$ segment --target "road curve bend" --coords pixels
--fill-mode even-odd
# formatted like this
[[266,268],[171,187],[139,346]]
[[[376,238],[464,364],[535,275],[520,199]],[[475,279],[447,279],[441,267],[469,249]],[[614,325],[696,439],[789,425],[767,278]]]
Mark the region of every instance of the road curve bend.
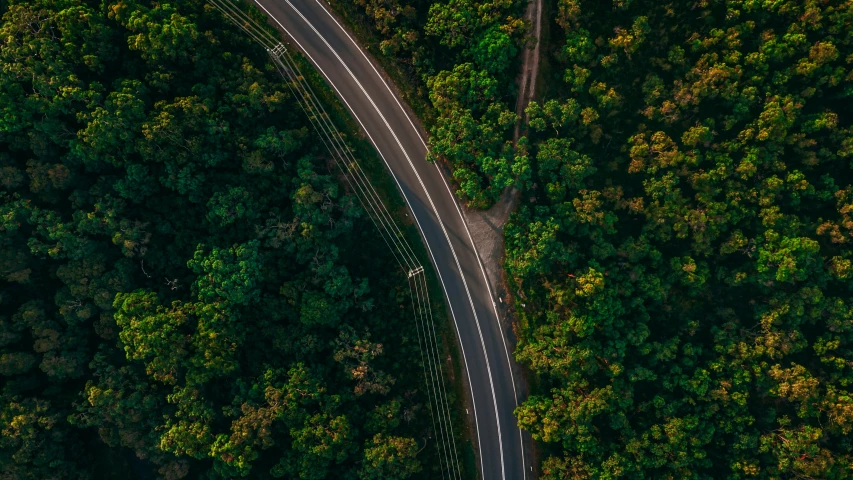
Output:
[[353,115],[391,171],[412,212],[430,254],[450,307],[469,384],[469,394],[479,451],[480,474],[484,480],[526,480],[530,471],[530,459],[525,457],[524,438],[512,412],[521,400],[516,392],[510,355],[489,285],[458,203],[438,167],[425,161],[427,150],[426,142],[391,89],[355,41],[339,23],[327,7],[318,0],[253,0],[290,38],[322,74]]

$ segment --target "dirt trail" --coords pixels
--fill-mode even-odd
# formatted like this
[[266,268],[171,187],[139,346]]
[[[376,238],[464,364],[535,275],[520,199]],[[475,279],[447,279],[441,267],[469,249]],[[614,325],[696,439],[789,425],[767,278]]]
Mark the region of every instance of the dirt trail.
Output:
[[[464,214],[481,259],[487,272],[489,282],[497,299],[506,297],[502,269],[504,255],[503,226],[515,208],[520,192],[513,188],[508,188],[503,193],[500,201],[487,211],[477,211],[464,208]],[[525,108],[534,97],[539,67],[539,55],[541,31],[542,0],[529,0],[525,13],[525,20],[532,26],[522,55],[522,64],[517,81],[519,92],[515,110],[520,119],[515,128],[513,140],[518,141]],[[498,303],[503,318],[506,308],[506,303]]]
[[[516,108],[516,113],[521,118],[528,103],[533,99],[536,89],[536,81],[538,74],[541,31],[542,0],[530,0],[525,13],[525,20],[531,23],[532,29],[531,34],[528,38],[528,44],[522,54],[522,67],[518,78],[519,92]],[[514,138],[516,141],[519,137],[520,121],[515,126]]]

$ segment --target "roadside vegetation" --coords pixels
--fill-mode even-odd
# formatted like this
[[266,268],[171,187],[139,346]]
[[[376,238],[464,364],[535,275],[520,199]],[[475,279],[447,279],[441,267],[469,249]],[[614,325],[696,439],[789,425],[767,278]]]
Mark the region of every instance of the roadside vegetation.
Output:
[[357,201],[342,186],[308,122],[262,50],[205,2],[24,0],[0,2],[0,406],[0,477],[13,479],[161,478],[299,478],[396,479],[437,477],[428,413],[407,282]]
[[495,0],[491,1],[457,0],[438,1],[414,0],[333,0],[333,6],[344,14],[362,38],[380,51],[374,52],[396,80],[404,82],[402,88],[426,121],[429,135],[430,160],[448,166],[459,196],[471,207],[484,208],[496,202],[506,187],[518,185],[530,178],[530,168],[523,142],[520,149],[511,139],[518,117],[514,112],[515,79],[518,69],[517,58],[527,30],[521,18],[526,3],[522,0]]
[[520,423],[540,444],[542,478],[853,478],[853,312],[852,308],[853,159],[853,4],[849,1],[728,1],[552,0],[545,10],[551,12],[546,77],[539,80],[544,97],[528,107],[528,135],[513,146],[507,134],[515,116],[508,112],[516,56],[524,30],[518,19],[520,2],[457,0],[438,1],[358,0],[362,21],[372,21],[384,54],[410,67],[436,115],[430,127],[432,158],[450,165],[460,196],[472,206],[487,207],[507,184],[522,187],[521,206],[505,228],[508,273],[520,322],[518,357],[534,373],[534,393],[517,412]]

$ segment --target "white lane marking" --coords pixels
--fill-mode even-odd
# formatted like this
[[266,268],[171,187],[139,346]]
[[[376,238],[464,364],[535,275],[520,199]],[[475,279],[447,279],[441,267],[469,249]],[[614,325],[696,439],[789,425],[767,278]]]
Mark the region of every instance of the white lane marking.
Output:
[[[458,459],[456,450],[455,445],[455,443],[452,438],[452,431],[451,433],[451,440],[453,455],[453,460],[457,467],[458,469]],[[440,395],[436,395],[437,400],[436,401],[440,404],[436,406],[442,410],[442,406],[445,410],[447,408],[446,401],[446,393],[444,393],[444,389],[443,387],[439,390],[441,390],[441,394],[445,396],[444,400],[445,404],[443,406],[438,398],[440,397]],[[316,108],[319,106],[320,111],[324,111],[324,110],[321,105],[318,104],[316,99],[312,98],[308,100],[314,104],[314,106],[312,107],[308,106],[308,108]],[[406,248],[401,249],[401,254],[406,255],[406,249],[408,249],[408,254],[413,255],[414,255],[410,248],[408,247],[408,243],[404,241],[403,243]],[[423,272],[423,268],[424,267],[420,266],[415,270],[410,270],[409,272],[409,276],[410,278],[415,274],[419,272]],[[333,125],[331,126],[332,130],[327,130],[329,127],[329,125],[324,125],[323,131],[324,131],[326,136],[329,136],[331,131],[334,130],[336,133],[336,130]],[[437,346],[433,348],[435,348],[436,360],[436,364],[438,365],[439,371],[440,373],[441,369],[440,362],[438,357],[438,353]],[[247,33],[248,33],[261,43],[263,43],[249,31],[247,29]],[[283,48],[282,44],[278,44],[278,46],[274,48],[276,49],[271,51],[275,52],[278,48]],[[426,287],[427,288],[425,280],[422,276],[421,278],[423,281],[423,286],[426,291]],[[428,299],[425,298],[425,305],[426,303],[428,310],[430,306]],[[375,191],[373,191],[369,183],[369,182],[365,184],[372,190],[373,192],[375,196]],[[421,296],[419,293],[418,298],[418,302],[420,305],[421,301]],[[426,325],[424,325],[424,332],[426,336]],[[448,426],[448,432],[449,430],[449,418],[447,418]],[[416,263],[419,263],[413,258],[410,259]],[[466,414],[470,414],[467,408],[466,410]],[[434,325],[432,326],[433,330],[433,334],[435,333],[434,329]],[[303,91],[303,96],[308,94],[304,93]],[[413,308],[414,306],[414,297],[413,299]],[[467,367],[467,358],[465,361]],[[452,306],[451,309],[451,313],[453,316],[452,310]],[[463,359],[464,357],[464,349],[463,351]],[[430,353],[429,357],[431,358],[432,356]],[[448,463],[452,460],[448,459]],[[307,103],[306,105],[303,105],[303,107],[306,107]],[[327,146],[331,148],[331,147],[332,146],[328,145]],[[427,338],[431,338],[432,337],[427,336]],[[441,383],[439,380],[439,385],[441,385]],[[380,210],[385,211],[384,209],[380,209]],[[430,321],[431,319],[432,318],[430,314]],[[316,128],[319,125],[315,125]],[[332,143],[336,143],[333,140]],[[400,187],[398,182],[398,188]],[[445,290],[445,296],[446,294],[446,288]],[[438,421],[441,423],[442,421],[443,420]],[[445,454],[447,455],[447,453],[445,450]],[[270,51],[269,47],[267,50]],[[382,218],[380,214],[380,219]],[[454,317],[454,322],[455,320],[455,315]],[[432,373],[432,368],[431,370],[431,375]],[[408,214],[405,215],[408,217]],[[285,67],[283,68],[287,68],[289,67]],[[387,217],[387,213],[386,211],[386,215]],[[458,332],[457,330],[457,334],[458,336]],[[470,378],[469,376],[469,380],[470,382]],[[282,28],[284,28],[283,25]],[[286,28],[285,31],[287,31]],[[296,94],[296,92],[293,93]],[[306,113],[308,113],[307,110]],[[303,89],[304,91],[304,86]],[[310,91],[310,86],[309,89]],[[380,154],[381,156],[381,151]],[[386,164],[387,166],[387,161]],[[393,171],[392,174],[393,176]],[[410,207],[411,209],[411,204]],[[377,227],[378,229],[378,224]],[[390,244],[389,247],[390,249]],[[396,258],[396,253],[395,256]]]
[[[427,144],[420,131],[414,124],[410,116],[384,78],[377,70],[371,61],[355,41],[325,6],[318,0],[314,0],[347,37],[365,59],[391,95],[406,118],[423,145],[428,149]],[[433,164],[437,170],[450,195],[452,200],[456,207],[466,231],[474,253],[478,261],[490,298],[494,297],[480,258],[475,246],[469,229],[456,198],[452,192],[446,179],[438,166]],[[509,372],[516,406],[518,406],[518,397],[508,348],[503,333],[503,328],[500,322],[500,317],[493,302],[494,313],[504,347]],[[518,427],[522,458],[522,467],[525,463],[522,430]],[[522,468],[524,475],[526,480],[526,470]]]
[[495,419],[498,432],[502,478],[505,478],[505,467],[500,420],[498,414],[496,397],[490,363],[477,313],[462,268],[444,224],[432,199],[410,157],[387,120],[361,83],[325,38],[289,0],[284,1],[291,7],[323,42],[331,53],[335,56],[371,104],[395,140],[399,148],[407,160],[430,204],[449,246],[464,286],[475,321],[480,339],[488,374],[495,412]]
[[[433,391],[435,391],[435,395],[437,404],[436,407],[440,410],[445,410],[446,406],[441,404],[441,398],[444,394],[444,399],[446,403],[446,394],[443,387],[440,387],[441,393],[439,393],[433,384]],[[438,353],[437,347],[438,346],[434,347],[435,351],[435,357],[436,357],[435,361],[438,366],[439,371],[441,370],[440,363],[440,356]],[[453,463],[455,463],[458,469],[458,460],[455,447],[455,442],[452,448],[454,454],[453,457]],[[401,248],[403,252],[409,251],[405,255],[413,255],[410,248],[408,247],[408,243],[404,242],[405,248]],[[447,427],[442,427],[449,429],[450,425],[450,418],[445,419],[440,419],[438,423],[443,423],[447,424]],[[415,273],[423,271],[423,267],[419,267],[415,270],[410,270],[409,275],[410,279],[413,275],[413,271]],[[415,289],[417,293],[418,304],[420,305],[422,296],[420,290],[416,287]],[[431,350],[426,354],[429,359],[432,364],[433,351]],[[424,323],[423,327],[424,331],[424,335],[427,335],[427,327]],[[430,376],[433,376],[434,369],[430,368]],[[423,281],[424,283],[423,287],[426,291],[426,284],[424,279]],[[424,299],[424,301],[429,307],[428,299]],[[428,344],[429,342],[428,338],[432,338],[427,336],[425,340]],[[422,310],[415,309],[416,316],[418,311]],[[453,444],[452,433],[451,433],[451,437],[450,439]],[[448,462],[451,462],[449,455],[448,457]],[[414,307],[414,295],[413,297],[413,309]],[[413,259],[414,263],[419,263]],[[434,333],[434,325],[433,327],[433,335]],[[433,340],[434,344],[437,340]],[[434,375],[438,375],[437,371]],[[463,359],[464,357],[464,350],[463,352]],[[285,32],[289,33],[286,29]],[[282,25],[283,30],[285,28]],[[363,124],[361,128],[364,128]],[[452,312],[452,306],[451,308],[451,314]],[[445,456],[447,453],[445,450]],[[446,413],[444,416],[447,417]],[[438,413],[443,413],[442,411]],[[309,54],[309,58],[311,58],[310,56]],[[311,60],[313,61],[313,57]],[[399,189],[399,182],[398,187]],[[445,447],[446,449],[446,442]],[[441,380],[438,381],[441,382]],[[429,386],[426,387],[429,388]],[[298,40],[297,43],[298,45]],[[380,154],[381,156],[381,151]],[[470,377],[469,380],[470,382]],[[467,414],[467,409],[466,412]],[[301,45],[300,46],[301,49]]]
[[319,0],[314,0],[335,23],[339,28],[353,44],[362,55],[370,66],[381,80],[384,85],[394,99],[398,106],[404,114],[423,145],[426,149],[427,144],[421,134],[414,124],[407,112],[402,106],[396,95],[390,88],[390,87],[374,66],[370,60],[355,41],[349,34],[340,24],[337,20]]
[[[503,345],[510,377],[516,408],[518,405],[518,397],[515,385],[514,375],[512,369],[509,352],[498,313],[496,308],[496,304],[492,301],[495,318]],[[472,249],[480,267],[490,298],[494,298],[485,271],[478,253],[475,248],[471,234],[466,221],[462,218],[466,231],[472,246]],[[522,466],[523,478],[526,480],[525,458],[522,429],[518,426],[520,449],[522,456]],[[449,194],[454,196],[445,178],[444,182]],[[454,202],[458,211],[460,216],[462,216],[461,210],[458,204]],[[444,179],[440,169],[438,174]],[[436,165],[436,169],[440,168]]]
[[[307,19],[287,0],[288,5],[289,4],[323,41],[329,49],[338,59],[369,100],[392,134],[409,161],[410,165],[418,178],[428,197],[438,218],[438,213],[434,206],[431,199],[418,174],[411,161],[394,133],[372,99],[338,55],[331,47],[325,39]],[[400,109],[409,122],[411,126],[425,148],[427,146],[419,130],[415,127],[413,122],[408,114],[401,104],[399,100],[390,87],[358,45],[330,12],[318,0],[314,0],[321,8],[332,20],[353,44],[362,55],[384,85],[394,99]],[[480,270],[490,298],[494,298],[481,260],[475,246],[468,226],[462,213],[459,205],[438,165],[434,164],[455,206],[465,228],[474,254],[477,259]],[[510,374],[515,403],[518,407],[518,397],[508,348],[500,321],[500,317],[496,308],[496,304],[492,301],[494,315],[499,331],[503,346],[508,369]],[[525,479],[526,478],[525,463],[525,457],[523,445],[523,436],[521,428],[517,426],[519,433],[520,450],[522,455],[522,471]],[[503,458],[502,439],[499,438],[501,445],[502,468],[503,466]],[[462,274],[457,260],[457,265],[460,269],[460,273],[467,288],[467,283],[464,279],[464,274]],[[456,257],[452,244],[451,249]],[[500,431],[500,423],[498,420],[498,428]],[[497,410],[497,404],[495,398],[495,407]],[[494,390],[492,385],[493,395],[494,397]],[[470,303],[470,293],[468,293]],[[491,382],[491,372],[489,372]],[[480,333],[482,342],[482,333]],[[474,312],[476,320],[476,312]],[[443,222],[442,229],[444,230]],[[480,328],[478,323],[478,330]]]
[[[279,22],[277,18],[268,11],[258,0],[253,0],[257,5],[266,12],[268,16],[274,20],[291,38],[294,41],[326,79],[336,92],[365,132],[379,154],[383,161],[391,172],[393,177],[407,204],[412,212],[419,229],[423,232],[424,231],[416,215],[414,215],[414,211],[408,198],[405,194],[399,181],[389,163],[381,151],[378,145],[368,131],[363,123],[349,104],[332,80],[307,51],[285,27]],[[470,369],[468,366],[467,359],[462,342],[462,338],[452,305],[448,301],[448,306],[450,309],[457,335],[460,341],[460,348],[466,368],[466,375],[468,378],[469,388],[473,390],[473,385],[470,376]],[[470,296],[470,292],[468,292],[469,301],[472,305],[472,310],[475,316],[475,321],[480,332],[480,339],[486,361],[489,374],[492,391],[493,400],[496,410],[497,404],[495,397],[493,383],[491,377],[491,372],[488,363],[488,358],[486,354],[482,334],[476,314],[473,308],[473,304]],[[433,204],[432,207],[437,218],[453,254],[459,271],[467,292],[468,289],[460,266],[454,250],[450,241],[447,233]],[[450,298],[444,281],[437,263],[436,257],[434,255],[429,244],[424,236],[426,245],[435,268],[446,297]],[[478,444],[482,445],[479,428],[480,424],[477,419],[478,418],[475,399],[472,391],[472,405],[474,412],[475,425],[477,425],[477,430]],[[499,439],[501,454],[502,474],[503,472],[503,454],[502,441],[500,437],[500,423],[497,417],[497,411],[495,411],[497,425],[499,433]],[[409,159],[409,163],[418,179],[431,204],[432,202],[417,172]],[[481,469],[481,474],[484,472],[483,457],[481,453],[480,457]],[[337,57],[348,71],[348,69],[339,57]],[[372,101],[365,91],[365,95]],[[307,23],[316,31],[310,23]],[[329,44],[323,39],[327,46]],[[393,131],[391,130],[392,135],[394,135]],[[322,37],[318,32],[318,36]],[[335,52],[329,47],[333,53]],[[363,91],[363,87],[359,84]],[[292,9],[294,6],[290,5]],[[387,121],[386,122],[386,126],[388,126]],[[397,140],[398,144],[399,146],[399,140]],[[375,104],[372,105],[376,108]]]

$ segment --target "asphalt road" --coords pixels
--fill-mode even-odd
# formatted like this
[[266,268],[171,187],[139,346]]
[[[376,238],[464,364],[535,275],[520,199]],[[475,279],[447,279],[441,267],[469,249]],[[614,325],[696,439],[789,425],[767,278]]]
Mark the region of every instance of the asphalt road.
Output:
[[483,479],[524,480],[530,474],[530,459],[525,457],[522,433],[512,412],[518,403],[510,356],[487,279],[456,200],[438,168],[425,160],[427,149],[425,141],[391,90],[360,48],[319,0],[254,0],[288,35],[323,75],[359,123],[393,174],[413,214],[430,253],[447,298],[455,325],[466,371],[479,451],[478,459]]

